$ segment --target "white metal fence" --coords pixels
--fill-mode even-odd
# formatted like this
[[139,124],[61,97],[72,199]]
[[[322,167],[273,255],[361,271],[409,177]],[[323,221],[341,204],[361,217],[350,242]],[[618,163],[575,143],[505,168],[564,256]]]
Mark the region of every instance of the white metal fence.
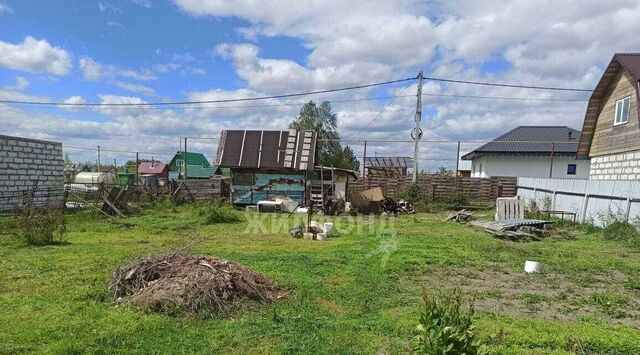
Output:
[[523,197],[528,205],[533,200],[541,207],[557,211],[566,211],[576,213],[578,221],[592,223],[596,225],[603,225],[603,219],[611,213],[628,220],[640,217],[640,181],[611,180],[611,181],[576,179],[528,178],[518,178],[518,196]]

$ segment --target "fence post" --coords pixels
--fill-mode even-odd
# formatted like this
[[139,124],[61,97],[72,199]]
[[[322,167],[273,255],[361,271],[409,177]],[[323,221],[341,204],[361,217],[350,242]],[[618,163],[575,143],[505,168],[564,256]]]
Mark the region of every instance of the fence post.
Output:
[[630,217],[631,201],[631,197],[627,197],[627,205],[625,215],[625,221],[627,221],[628,222]]
[[555,211],[556,207],[556,200],[557,190],[553,190],[552,197],[552,203],[551,210]]
[[587,215],[587,211],[589,199],[589,195],[586,191],[585,193],[582,211],[582,217],[580,221],[581,223],[585,223],[585,222]]

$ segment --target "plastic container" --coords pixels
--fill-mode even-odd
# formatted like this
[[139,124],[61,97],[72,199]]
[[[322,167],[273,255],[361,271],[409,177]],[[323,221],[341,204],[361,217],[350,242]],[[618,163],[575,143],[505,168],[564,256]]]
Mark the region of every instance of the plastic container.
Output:
[[540,263],[535,261],[525,261],[524,269],[525,273],[529,274],[534,273],[539,273],[540,271]]
[[334,227],[333,223],[324,223],[324,230],[327,236],[329,237],[333,236],[333,227]]

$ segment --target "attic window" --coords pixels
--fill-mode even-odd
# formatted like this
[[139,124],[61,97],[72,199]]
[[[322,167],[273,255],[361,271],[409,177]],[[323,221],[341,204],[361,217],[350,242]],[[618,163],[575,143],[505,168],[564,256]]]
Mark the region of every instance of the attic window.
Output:
[[628,122],[629,109],[630,103],[630,96],[616,101],[615,112],[615,116],[614,125],[624,124]]

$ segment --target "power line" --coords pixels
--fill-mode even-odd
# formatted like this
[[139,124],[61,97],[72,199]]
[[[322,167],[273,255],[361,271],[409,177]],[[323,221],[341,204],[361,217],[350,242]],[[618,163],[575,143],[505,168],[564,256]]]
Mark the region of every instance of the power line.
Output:
[[416,78],[405,78],[395,80],[345,87],[331,89],[312,91],[306,92],[254,97],[212,100],[192,101],[159,102],[151,103],[76,103],[54,102],[34,101],[0,100],[0,103],[32,105],[49,105],[79,107],[138,107],[157,106],[184,105],[217,103],[240,102],[295,97],[319,94],[336,92],[373,87],[386,85],[414,80]]
[[[217,100],[184,101],[141,103],[80,103],[33,101],[7,100],[0,100],[0,103],[20,105],[49,106],[74,107],[135,107],[139,108],[161,106],[165,107],[172,106],[200,105],[216,103],[242,102],[305,96],[319,94],[336,92],[366,88],[386,85],[414,80],[414,77],[374,83],[330,89],[305,92],[244,98],[221,99]],[[510,84],[460,80],[430,77],[425,77],[426,80],[463,84],[502,87],[523,88],[541,90],[563,91],[586,92],[592,92],[592,90],[584,89],[556,87]],[[464,95],[433,94],[423,94],[423,96],[432,96],[465,98],[517,100],[550,101],[587,101],[585,100],[554,99],[511,97],[484,96]],[[391,96],[366,99],[356,99],[352,101],[374,100],[392,98],[399,96]],[[298,103],[292,104],[253,105],[254,107],[277,106],[299,105]],[[207,108],[243,108],[252,106],[224,106],[222,107],[204,107]],[[351,100],[343,100],[340,102],[351,102]]]
[[[101,145],[100,150],[101,151],[107,152],[122,153],[130,153],[134,154],[136,153],[153,155],[173,155],[174,153],[151,152],[147,151],[136,151],[120,150],[104,148]],[[95,151],[99,148],[95,147],[86,147],[76,146],[62,145],[62,148],[73,149],[92,151]]]
[[402,96],[402,95],[411,85],[411,84],[407,86],[396,96],[395,96],[393,100],[388,103],[368,122],[358,133],[354,135],[349,139],[348,139],[346,143],[348,143],[358,136],[366,129],[379,117],[384,113],[387,108],[397,101],[398,98]]
[[514,84],[496,83],[475,81],[461,80],[450,79],[430,77],[424,77],[425,80],[454,83],[489,86],[502,87],[523,88],[541,90],[569,91],[582,92],[592,92],[593,90],[586,89],[570,88],[558,87],[540,86],[524,85]]

